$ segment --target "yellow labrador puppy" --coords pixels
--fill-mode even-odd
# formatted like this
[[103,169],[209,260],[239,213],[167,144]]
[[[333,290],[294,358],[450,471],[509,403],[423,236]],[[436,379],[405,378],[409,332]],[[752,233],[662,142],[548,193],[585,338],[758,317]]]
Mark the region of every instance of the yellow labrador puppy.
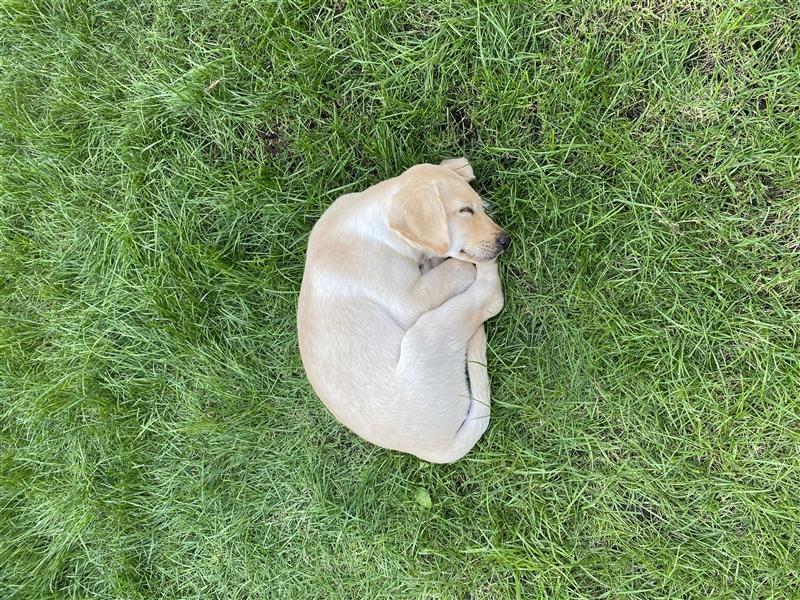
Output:
[[370,443],[407,453],[436,464],[460,460],[479,440],[489,423],[490,403],[483,322],[503,309],[503,295],[494,258],[508,246],[509,238],[484,212],[482,201],[468,183],[475,175],[467,159],[448,159],[439,165],[421,164],[361,192],[342,195],[321,216],[310,236],[298,308],[298,329],[301,357],[311,384],[330,412],[342,423]]

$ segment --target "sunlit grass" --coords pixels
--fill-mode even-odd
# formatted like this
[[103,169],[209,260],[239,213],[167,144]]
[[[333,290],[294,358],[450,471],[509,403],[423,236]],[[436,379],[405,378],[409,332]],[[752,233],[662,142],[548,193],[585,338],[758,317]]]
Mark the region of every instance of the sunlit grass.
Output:
[[[140,598],[793,598],[800,587],[800,187],[800,14],[795,4],[776,2],[547,3],[355,2],[0,2],[0,597]],[[490,431],[464,461],[444,468],[369,446],[338,426],[314,396],[300,366],[293,320],[307,234],[334,197],[396,174],[413,163],[469,155],[477,176],[475,185],[514,240],[502,263],[507,308],[488,326],[494,406]]]

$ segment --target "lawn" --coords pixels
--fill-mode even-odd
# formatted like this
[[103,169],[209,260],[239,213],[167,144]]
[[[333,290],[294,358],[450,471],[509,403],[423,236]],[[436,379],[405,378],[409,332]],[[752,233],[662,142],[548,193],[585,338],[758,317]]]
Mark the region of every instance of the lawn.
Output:
[[[0,598],[401,599],[610,598],[787,599],[800,597],[800,6],[795,2],[562,0],[525,3],[436,1],[359,2],[0,0]],[[441,467],[368,445],[338,425],[315,397],[303,373],[297,349],[294,314],[307,237],[315,220],[336,197],[394,175],[412,164],[468,155],[494,219],[512,234],[512,248],[500,259],[507,307],[487,325],[494,405],[490,430],[463,462]]]

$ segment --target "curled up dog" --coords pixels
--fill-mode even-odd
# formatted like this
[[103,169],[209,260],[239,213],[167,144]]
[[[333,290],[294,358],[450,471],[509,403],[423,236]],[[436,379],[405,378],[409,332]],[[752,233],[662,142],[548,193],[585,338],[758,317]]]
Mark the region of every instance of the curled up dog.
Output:
[[490,414],[489,378],[486,368],[486,339],[483,323],[503,309],[503,296],[495,258],[508,246],[509,238],[486,214],[480,197],[469,184],[475,175],[467,159],[449,159],[439,165],[421,164],[363,191],[340,196],[319,219],[310,236],[298,307],[298,333],[302,361],[314,390],[334,417],[365,440],[383,447],[409,453],[429,462],[447,463],[459,460],[476,444],[488,426]]

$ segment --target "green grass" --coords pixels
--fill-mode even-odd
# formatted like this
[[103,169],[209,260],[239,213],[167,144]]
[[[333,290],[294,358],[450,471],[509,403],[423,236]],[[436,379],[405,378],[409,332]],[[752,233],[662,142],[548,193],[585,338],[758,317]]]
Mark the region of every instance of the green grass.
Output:
[[[379,2],[104,2],[0,0],[0,598],[392,598],[666,598],[800,598],[800,6],[797,2],[659,1],[639,7],[617,0],[515,3]],[[309,228],[335,197],[393,175],[414,163],[469,155],[480,191],[514,242],[502,261],[507,307],[489,326],[494,406],[491,429],[464,462],[440,467],[369,446],[338,426],[310,391],[296,349],[294,313]]]

